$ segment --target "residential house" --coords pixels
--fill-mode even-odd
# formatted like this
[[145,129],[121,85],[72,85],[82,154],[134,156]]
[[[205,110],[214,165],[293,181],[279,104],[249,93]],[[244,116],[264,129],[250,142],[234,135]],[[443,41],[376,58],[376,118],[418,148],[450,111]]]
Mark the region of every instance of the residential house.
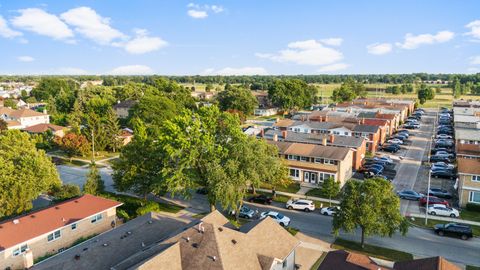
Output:
[[52,124],[47,124],[41,123],[43,124],[39,124],[27,127],[23,129],[25,131],[32,134],[40,134],[44,133],[48,131],[52,132],[53,135],[59,137],[63,137],[65,134],[66,127],[56,125]]
[[395,262],[393,270],[409,270],[413,269],[430,270],[460,270],[461,268],[441,257],[437,256],[438,257],[433,257],[417,259],[399,262]]
[[216,93],[215,92],[197,91],[193,91],[192,93],[191,91],[191,96],[195,98],[197,98],[203,100],[210,100],[215,97]]
[[480,159],[480,118],[479,111],[475,108],[454,108],[454,121],[456,146],[456,152],[458,157],[473,158]]
[[382,144],[386,141],[387,138],[393,134],[393,132],[389,124],[389,121],[385,119],[362,119],[361,122],[362,125],[372,126],[376,126],[379,128],[380,132],[380,137],[379,141],[381,145]]
[[467,203],[480,204],[480,159],[457,158],[458,170],[458,180],[457,187],[459,200],[459,204],[461,207],[465,207]]
[[278,109],[274,107],[270,107],[262,108],[259,107],[254,109],[254,115],[257,116],[273,116],[278,114]]
[[132,130],[128,128],[125,128],[121,130],[119,135],[118,136],[118,137],[122,143],[122,145],[126,145],[132,141],[134,135]]
[[303,133],[289,132],[286,130],[277,130],[269,129],[259,136],[269,140],[274,140],[297,143],[303,143],[327,146],[331,146],[347,148],[353,150],[352,165],[353,169],[358,170],[361,166],[365,157],[366,151],[366,140],[362,137],[357,137],[340,135],[328,134],[308,133],[310,134]]
[[259,109],[260,108],[267,108],[272,107],[272,104],[266,91],[251,91],[252,95],[257,99]]
[[49,124],[49,116],[46,112],[42,113],[32,110],[24,108],[22,109],[14,110],[3,106],[0,110],[0,118],[8,122],[9,124],[9,129],[18,128],[25,128],[39,124]]
[[138,103],[138,101],[132,100],[126,100],[120,102],[120,101],[116,104],[113,107],[118,117],[118,118],[125,119],[129,117],[129,113],[132,108]]
[[[50,270],[71,269],[136,269],[140,270],[167,269],[175,270],[186,269],[218,269],[235,270],[239,269],[266,270],[291,270],[295,269],[296,250],[300,242],[277,223],[268,217],[262,220],[256,220],[244,225],[238,229],[232,226],[227,219],[219,211],[214,211],[198,221],[190,222],[182,219],[155,213],[150,213],[128,222],[124,225],[96,237],[94,241],[83,243],[78,246],[66,251],[64,255],[55,257],[34,266],[33,270],[46,269]],[[78,259],[73,259],[76,255]]]
[[87,194],[83,196],[66,201],[44,209],[26,214],[0,223],[0,269],[19,269],[30,268],[36,259],[43,256],[63,251],[79,239],[102,233],[115,227],[116,225],[116,209],[121,203],[111,200]]
[[329,178],[333,178],[343,186],[346,181],[351,178],[352,174],[353,151],[348,148],[300,143],[282,142],[274,139],[268,143],[278,146],[279,156],[285,160],[289,170],[289,175],[291,179],[298,181],[311,186],[315,186],[320,183]]

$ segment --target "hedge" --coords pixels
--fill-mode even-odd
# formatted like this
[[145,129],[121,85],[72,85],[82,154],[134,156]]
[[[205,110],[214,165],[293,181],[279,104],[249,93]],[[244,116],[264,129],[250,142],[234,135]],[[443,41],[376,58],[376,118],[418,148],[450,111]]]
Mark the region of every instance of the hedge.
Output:
[[468,203],[467,202],[466,209],[470,211],[480,212],[480,204]]

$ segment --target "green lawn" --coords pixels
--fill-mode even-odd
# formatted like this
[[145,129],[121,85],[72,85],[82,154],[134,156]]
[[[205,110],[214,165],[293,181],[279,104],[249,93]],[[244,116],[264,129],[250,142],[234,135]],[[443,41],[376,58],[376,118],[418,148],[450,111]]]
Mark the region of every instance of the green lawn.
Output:
[[337,238],[331,247],[336,249],[340,249],[357,252],[362,254],[392,261],[404,261],[413,259],[413,255],[409,253],[401,251],[386,248],[367,244],[365,244],[365,248],[362,249],[360,243],[347,240],[341,238]]
[[323,194],[320,188],[314,188],[310,190],[304,195],[310,196],[317,197],[323,197]]
[[[425,219],[421,218],[416,218],[412,221],[411,219],[408,219],[409,222],[417,226],[425,228],[432,229],[435,224],[443,224],[450,223],[447,221],[442,221],[429,218],[426,226],[425,223]],[[476,236],[480,236],[480,226],[471,226],[472,228],[473,234]],[[461,223],[461,220],[460,219],[457,221]]]
[[[278,191],[291,193],[295,194],[296,193],[300,190],[300,183],[295,181],[296,182],[292,182],[286,186],[279,185],[275,185],[275,190]],[[265,183],[263,183],[259,188],[272,190],[273,189],[273,185]]]
[[462,211],[461,209],[460,215],[462,219],[473,221],[480,222],[480,212],[472,211],[464,209]]

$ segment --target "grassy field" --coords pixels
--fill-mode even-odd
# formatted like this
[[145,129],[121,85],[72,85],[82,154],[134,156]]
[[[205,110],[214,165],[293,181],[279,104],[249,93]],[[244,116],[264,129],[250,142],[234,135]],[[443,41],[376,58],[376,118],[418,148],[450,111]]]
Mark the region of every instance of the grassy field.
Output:
[[409,253],[401,251],[386,248],[367,244],[365,244],[365,248],[362,249],[360,243],[347,240],[338,237],[332,245],[332,248],[337,249],[341,249],[349,251],[352,251],[386,260],[395,261],[404,261],[413,259],[413,255]]
[[[422,218],[416,218],[412,221],[413,220],[409,219],[409,222],[417,226],[429,229],[433,229],[433,226],[436,224],[443,224],[450,223],[447,221],[439,221],[441,220],[428,219],[427,225],[425,225],[425,220]],[[480,236],[480,226],[472,226],[471,225],[474,236]],[[461,220],[458,220],[458,222],[461,222]]]

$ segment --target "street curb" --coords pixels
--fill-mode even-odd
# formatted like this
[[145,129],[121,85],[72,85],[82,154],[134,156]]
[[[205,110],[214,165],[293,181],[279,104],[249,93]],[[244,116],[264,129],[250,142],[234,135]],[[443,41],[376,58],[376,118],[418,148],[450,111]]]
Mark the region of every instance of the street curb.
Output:
[[[423,226],[418,225],[413,223],[409,220],[407,218],[407,222],[408,222],[410,226],[415,227],[426,230],[430,230],[430,231],[434,229],[432,228],[430,228]],[[478,236],[474,236],[471,238],[475,238],[480,239],[480,235]]]

